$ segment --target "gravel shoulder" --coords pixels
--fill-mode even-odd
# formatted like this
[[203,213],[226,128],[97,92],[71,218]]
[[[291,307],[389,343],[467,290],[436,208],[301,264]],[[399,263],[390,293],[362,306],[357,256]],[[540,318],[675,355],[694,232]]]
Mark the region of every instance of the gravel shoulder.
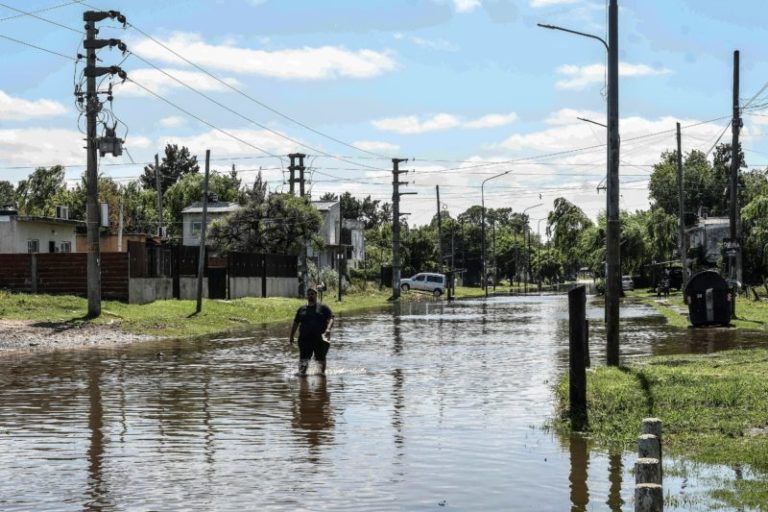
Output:
[[112,347],[139,341],[151,341],[159,338],[154,336],[126,333],[120,327],[118,322],[111,324],[95,324],[80,322],[68,322],[0,319],[0,355],[8,353],[23,352],[31,352],[92,347]]

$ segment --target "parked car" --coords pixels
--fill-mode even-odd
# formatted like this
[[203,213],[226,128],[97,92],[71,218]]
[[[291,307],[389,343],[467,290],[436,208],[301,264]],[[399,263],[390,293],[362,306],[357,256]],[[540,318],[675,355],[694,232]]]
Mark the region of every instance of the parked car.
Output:
[[622,276],[621,281],[622,286],[622,290],[626,291],[630,290],[634,290],[634,284],[633,280],[631,276]]
[[431,292],[437,297],[443,294],[447,285],[447,279],[444,274],[434,273],[420,273],[406,279],[401,279],[400,286],[403,291],[416,290]]

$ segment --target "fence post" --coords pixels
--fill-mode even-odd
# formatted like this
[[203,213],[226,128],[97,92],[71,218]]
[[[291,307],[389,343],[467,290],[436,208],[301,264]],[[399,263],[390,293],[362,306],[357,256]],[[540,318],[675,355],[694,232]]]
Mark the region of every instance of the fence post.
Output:
[[267,298],[267,259],[266,255],[262,254],[261,257],[262,266],[261,283],[261,294],[262,298]]
[[584,324],[586,295],[584,286],[578,286],[568,291],[569,305],[569,386],[570,416],[572,429],[578,431],[584,430],[588,423],[586,397],[586,370],[585,366],[584,339],[585,328]]
[[590,368],[591,366],[590,352],[589,341],[589,319],[584,319],[584,342],[585,364],[586,368]]
[[38,272],[37,257],[36,253],[31,253],[30,262],[30,288],[32,294],[37,294],[38,290]]
[[662,459],[662,429],[661,420],[657,418],[647,418],[642,421],[641,434],[638,439],[638,459],[635,465],[636,478],[635,497],[635,512],[663,512],[663,482]]

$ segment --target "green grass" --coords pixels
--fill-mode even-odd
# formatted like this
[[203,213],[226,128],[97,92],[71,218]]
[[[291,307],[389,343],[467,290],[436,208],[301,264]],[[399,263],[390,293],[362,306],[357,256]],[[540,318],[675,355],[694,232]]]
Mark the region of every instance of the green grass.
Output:
[[[710,355],[652,357],[647,362],[627,368],[602,367],[588,372],[588,400],[589,430],[596,441],[607,446],[618,443],[634,447],[642,418],[659,417],[663,420],[665,453],[680,455],[699,462],[728,465],[747,465],[768,477],[768,378],[768,350],[753,349],[721,352]],[[566,375],[556,388],[560,411],[557,422],[558,429],[567,430],[568,383]]]
[[[278,322],[289,322],[300,305],[304,304],[305,300],[285,298],[243,298],[229,301],[204,299],[201,315],[194,315],[197,301],[187,300],[165,300],[143,305],[128,304],[114,301],[102,301],[102,316],[92,321],[96,324],[116,323],[127,332],[160,336],[187,337],[241,330],[253,325],[261,325]],[[33,295],[0,291],[0,318],[7,319],[80,323],[86,322],[87,300],[80,297],[60,295]],[[390,295],[389,290],[380,291],[370,288],[366,291],[344,296],[341,303],[337,302],[335,295],[325,294],[324,301],[337,314],[387,306]]]
[[[686,316],[679,314],[679,310],[687,312],[688,308],[684,301],[682,293],[678,292],[671,293],[667,299],[660,301],[655,294],[651,294],[644,290],[638,290],[631,292],[627,292],[627,296],[638,299],[643,302],[652,306],[665,317],[671,326],[684,328],[690,325]],[[736,306],[736,319],[732,320],[732,325],[737,328],[755,330],[768,330],[768,303],[764,300],[756,301],[742,297],[737,297]]]

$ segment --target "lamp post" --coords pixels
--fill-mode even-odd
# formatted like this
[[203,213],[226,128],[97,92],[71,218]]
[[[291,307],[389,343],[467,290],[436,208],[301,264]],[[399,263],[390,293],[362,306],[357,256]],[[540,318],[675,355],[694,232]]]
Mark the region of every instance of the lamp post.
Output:
[[608,84],[607,119],[607,219],[606,242],[606,318],[607,366],[619,366],[619,329],[620,261],[619,186],[619,125],[618,78],[618,0],[609,0],[608,25],[608,42],[598,36],[553,25],[538,24],[543,28],[566,32],[597,40],[603,44],[608,54],[607,65]]
[[481,267],[482,265],[481,273],[481,285],[485,292],[485,296],[488,297],[488,289],[486,279],[486,267],[485,220],[484,191],[484,184],[491,180],[505,175],[511,172],[511,170],[506,171],[485,179],[481,184]]
[[539,203],[528,207],[523,210],[522,214],[524,218],[525,222],[524,229],[523,245],[525,249],[526,236],[526,232],[528,236],[528,249],[526,252],[526,266],[524,280],[524,294],[527,294],[528,288],[528,284],[530,273],[530,231],[528,227],[528,223],[529,219],[525,212],[532,209],[543,205],[543,203]]

